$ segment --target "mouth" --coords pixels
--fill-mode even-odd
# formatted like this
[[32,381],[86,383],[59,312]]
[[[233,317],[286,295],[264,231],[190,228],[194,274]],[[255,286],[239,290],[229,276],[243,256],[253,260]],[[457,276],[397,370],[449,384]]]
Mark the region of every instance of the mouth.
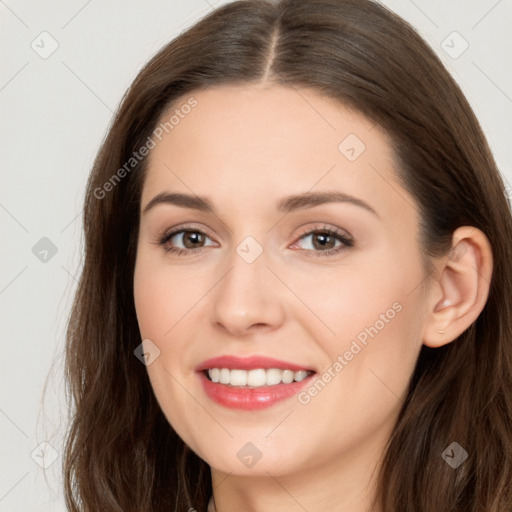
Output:
[[204,362],[195,369],[199,378],[206,396],[214,402],[226,408],[250,411],[264,409],[292,397],[300,392],[314,377],[317,371],[300,365],[261,356],[254,356],[247,358],[241,358],[234,356],[221,356]]
[[250,370],[222,368],[211,368],[211,369],[202,370],[206,378],[211,382],[239,388],[258,388],[268,386],[275,386],[281,384],[290,384],[294,382],[300,382],[316,372],[309,370],[303,370],[295,371],[287,369],[271,368],[259,368]]

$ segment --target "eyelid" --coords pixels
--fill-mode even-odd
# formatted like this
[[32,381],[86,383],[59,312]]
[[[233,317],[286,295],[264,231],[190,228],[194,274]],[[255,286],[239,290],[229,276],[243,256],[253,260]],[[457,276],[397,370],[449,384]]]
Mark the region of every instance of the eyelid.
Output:
[[198,232],[202,233],[214,241],[215,241],[214,237],[212,236],[206,228],[200,227],[194,224],[190,223],[186,223],[172,228],[166,229],[161,235],[157,235],[156,240],[157,243],[166,243],[163,241],[168,241],[173,236],[183,231],[191,231]]
[[309,253],[313,253],[317,256],[332,254],[334,254],[345,249],[352,247],[355,245],[354,239],[349,232],[336,226],[322,222],[312,226],[306,227],[300,231],[292,245],[296,245],[302,238],[316,233],[327,232],[341,239],[342,245],[331,249],[327,249],[324,251],[313,251],[310,249],[295,249],[295,250]]
[[337,238],[341,243],[339,246],[320,251],[317,251],[309,249],[300,249],[302,248],[294,249],[300,252],[304,252],[312,255],[316,257],[335,255],[339,254],[345,250],[354,247],[355,243],[353,237],[346,231],[334,226],[330,226],[324,223],[322,224],[324,225],[307,228],[300,234],[296,238],[292,245],[296,245],[299,241],[305,237],[313,235],[316,233],[326,233]]
[[311,227],[304,228],[296,237],[296,241],[306,235],[311,234],[315,232],[320,232],[324,231],[331,232],[344,237],[352,240],[352,236],[345,230],[340,229],[335,226],[324,223],[320,223]]

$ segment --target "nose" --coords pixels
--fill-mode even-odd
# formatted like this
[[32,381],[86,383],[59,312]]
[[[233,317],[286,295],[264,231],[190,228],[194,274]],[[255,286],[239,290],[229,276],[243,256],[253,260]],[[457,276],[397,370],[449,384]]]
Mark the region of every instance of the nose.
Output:
[[258,332],[272,331],[282,325],[285,318],[285,312],[284,299],[279,281],[267,266],[267,260],[265,251],[254,261],[250,263],[245,260],[234,250],[229,262],[230,266],[228,271],[212,291],[211,298],[212,310],[211,308],[212,322],[216,328],[237,337],[243,337]]

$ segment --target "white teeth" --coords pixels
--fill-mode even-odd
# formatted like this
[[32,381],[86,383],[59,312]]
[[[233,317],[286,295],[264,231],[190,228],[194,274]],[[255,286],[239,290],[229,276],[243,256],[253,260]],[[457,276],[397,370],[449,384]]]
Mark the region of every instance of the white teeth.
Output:
[[229,384],[230,382],[230,370],[224,368],[220,370],[220,378],[219,382],[222,384]]
[[247,371],[241,369],[213,368],[208,370],[208,374],[212,382],[230,385],[240,387],[253,387],[270,386],[280,384],[281,382],[287,384],[301,381],[307,377],[310,372],[303,370],[298,371],[275,369],[277,368],[267,369],[255,369]]
[[294,373],[294,380],[297,381],[301,381],[307,377],[308,375],[308,371],[304,370],[302,370]]
[[282,375],[282,379],[283,383],[288,383],[286,384],[293,382],[294,378],[294,372],[290,370],[284,370]]
[[[247,376],[247,385],[255,387],[262,386],[266,384],[266,369],[255,369],[250,371],[238,370],[239,371],[243,371]],[[230,385],[236,385],[235,383],[231,382]]]
[[266,381],[267,385],[273,385],[280,384],[282,380],[281,381],[282,375],[282,371],[278,369],[267,369],[266,372]]
[[230,384],[234,386],[246,386],[247,384],[248,377],[247,372],[243,370],[233,369],[230,373]]

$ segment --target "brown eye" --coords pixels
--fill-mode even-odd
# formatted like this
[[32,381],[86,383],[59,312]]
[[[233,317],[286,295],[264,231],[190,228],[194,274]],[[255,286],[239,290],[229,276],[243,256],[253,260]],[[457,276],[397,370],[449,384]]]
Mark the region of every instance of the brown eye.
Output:
[[341,233],[326,229],[322,230],[314,230],[302,236],[297,243],[298,245],[302,245],[301,249],[314,252],[319,254],[323,253],[326,254],[333,253],[348,247],[352,247],[353,243],[351,239]]
[[197,229],[179,229],[165,235],[159,239],[158,244],[164,248],[166,252],[174,253],[182,255],[189,253],[193,253],[200,250],[204,247],[215,245],[211,238],[203,232]]
[[182,236],[181,240],[184,247],[192,249],[203,245],[205,240],[205,236],[203,233],[196,231],[183,231],[171,238]]
[[320,232],[312,234],[313,248],[321,250],[326,249],[330,249],[335,247],[336,239],[333,235],[325,232]]

